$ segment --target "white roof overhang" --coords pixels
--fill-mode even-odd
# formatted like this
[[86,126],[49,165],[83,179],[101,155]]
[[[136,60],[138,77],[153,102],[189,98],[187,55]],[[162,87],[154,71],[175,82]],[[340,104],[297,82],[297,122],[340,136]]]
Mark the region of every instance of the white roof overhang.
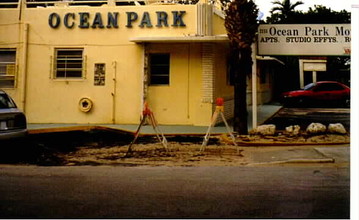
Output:
[[257,61],[258,60],[269,61],[275,61],[283,65],[285,65],[285,63],[274,57],[266,56],[256,56]]
[[[213,42],[229,42],[228,36],[226,35],[218,35],[214,36],[177,36],[171,37],[173,36],[161,37],[163,36],[157,37],[134,37],[129,39],[130,42],[139,43],[192,43]],[[268,56],[256,56],[257,61],[258,60],[269,61],[274,61],[279,63],[283,65],[285,65],[285,63],[276,58]]]
[[177,36],[171,37],[173,36],[161,37],[163,36],[157,37],[134,37],[129,39],[130,42],[139,43],[188,43],[215,42],[229,42],[227,35],[217,35],[215,36]]

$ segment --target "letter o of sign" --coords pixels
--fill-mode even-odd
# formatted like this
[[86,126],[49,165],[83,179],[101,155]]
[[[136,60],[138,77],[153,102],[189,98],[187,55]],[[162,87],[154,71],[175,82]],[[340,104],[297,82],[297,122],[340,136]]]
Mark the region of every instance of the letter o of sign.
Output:
[[50,27],[52,28],[56,28],[59,27],[60,23],[61,20],[59,15],[56,13],[51,13],[49,16],[48,22]]

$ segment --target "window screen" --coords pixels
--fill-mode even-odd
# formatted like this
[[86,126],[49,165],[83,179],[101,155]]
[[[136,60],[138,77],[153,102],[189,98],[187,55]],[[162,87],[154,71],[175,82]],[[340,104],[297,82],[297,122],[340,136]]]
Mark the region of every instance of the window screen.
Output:
[[0,49],[0,88],[14,88],[15,86],[16,66],[16,50],[14,49]]
[[55,70],[55,78],[82,78],[83,68],[83,49],[56,49],[56,58],[55,63],[56,61]]
[[150,85],[169,85],[170,81],[170,54],[150,54],[149,60],[150,66]]

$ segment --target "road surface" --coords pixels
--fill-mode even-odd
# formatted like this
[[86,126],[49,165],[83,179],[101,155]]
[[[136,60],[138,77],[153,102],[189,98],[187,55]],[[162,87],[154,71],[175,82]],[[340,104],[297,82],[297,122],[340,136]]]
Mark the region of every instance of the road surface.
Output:
[[136,167],[105,166],[49,167],[0,165],[0,218],[7,218],[349,218],[350,184],[350,177],[349,167],[344,166],[313,164],[300,166],[240,167],[149,167],[144,166]]

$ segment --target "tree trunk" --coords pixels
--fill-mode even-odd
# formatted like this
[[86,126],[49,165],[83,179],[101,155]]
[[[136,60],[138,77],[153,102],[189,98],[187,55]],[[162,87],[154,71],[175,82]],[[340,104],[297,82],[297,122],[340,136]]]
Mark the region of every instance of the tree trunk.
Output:
[[234,131],[240,134],[248,134],[248,127],[247,96],[247,75],[251,73],[252,67],[251,49],[236,49],[233,51],[234,59],[233,71],[234,77],[234,90],[235,88],[234,97],[234,121],[233,125]]

